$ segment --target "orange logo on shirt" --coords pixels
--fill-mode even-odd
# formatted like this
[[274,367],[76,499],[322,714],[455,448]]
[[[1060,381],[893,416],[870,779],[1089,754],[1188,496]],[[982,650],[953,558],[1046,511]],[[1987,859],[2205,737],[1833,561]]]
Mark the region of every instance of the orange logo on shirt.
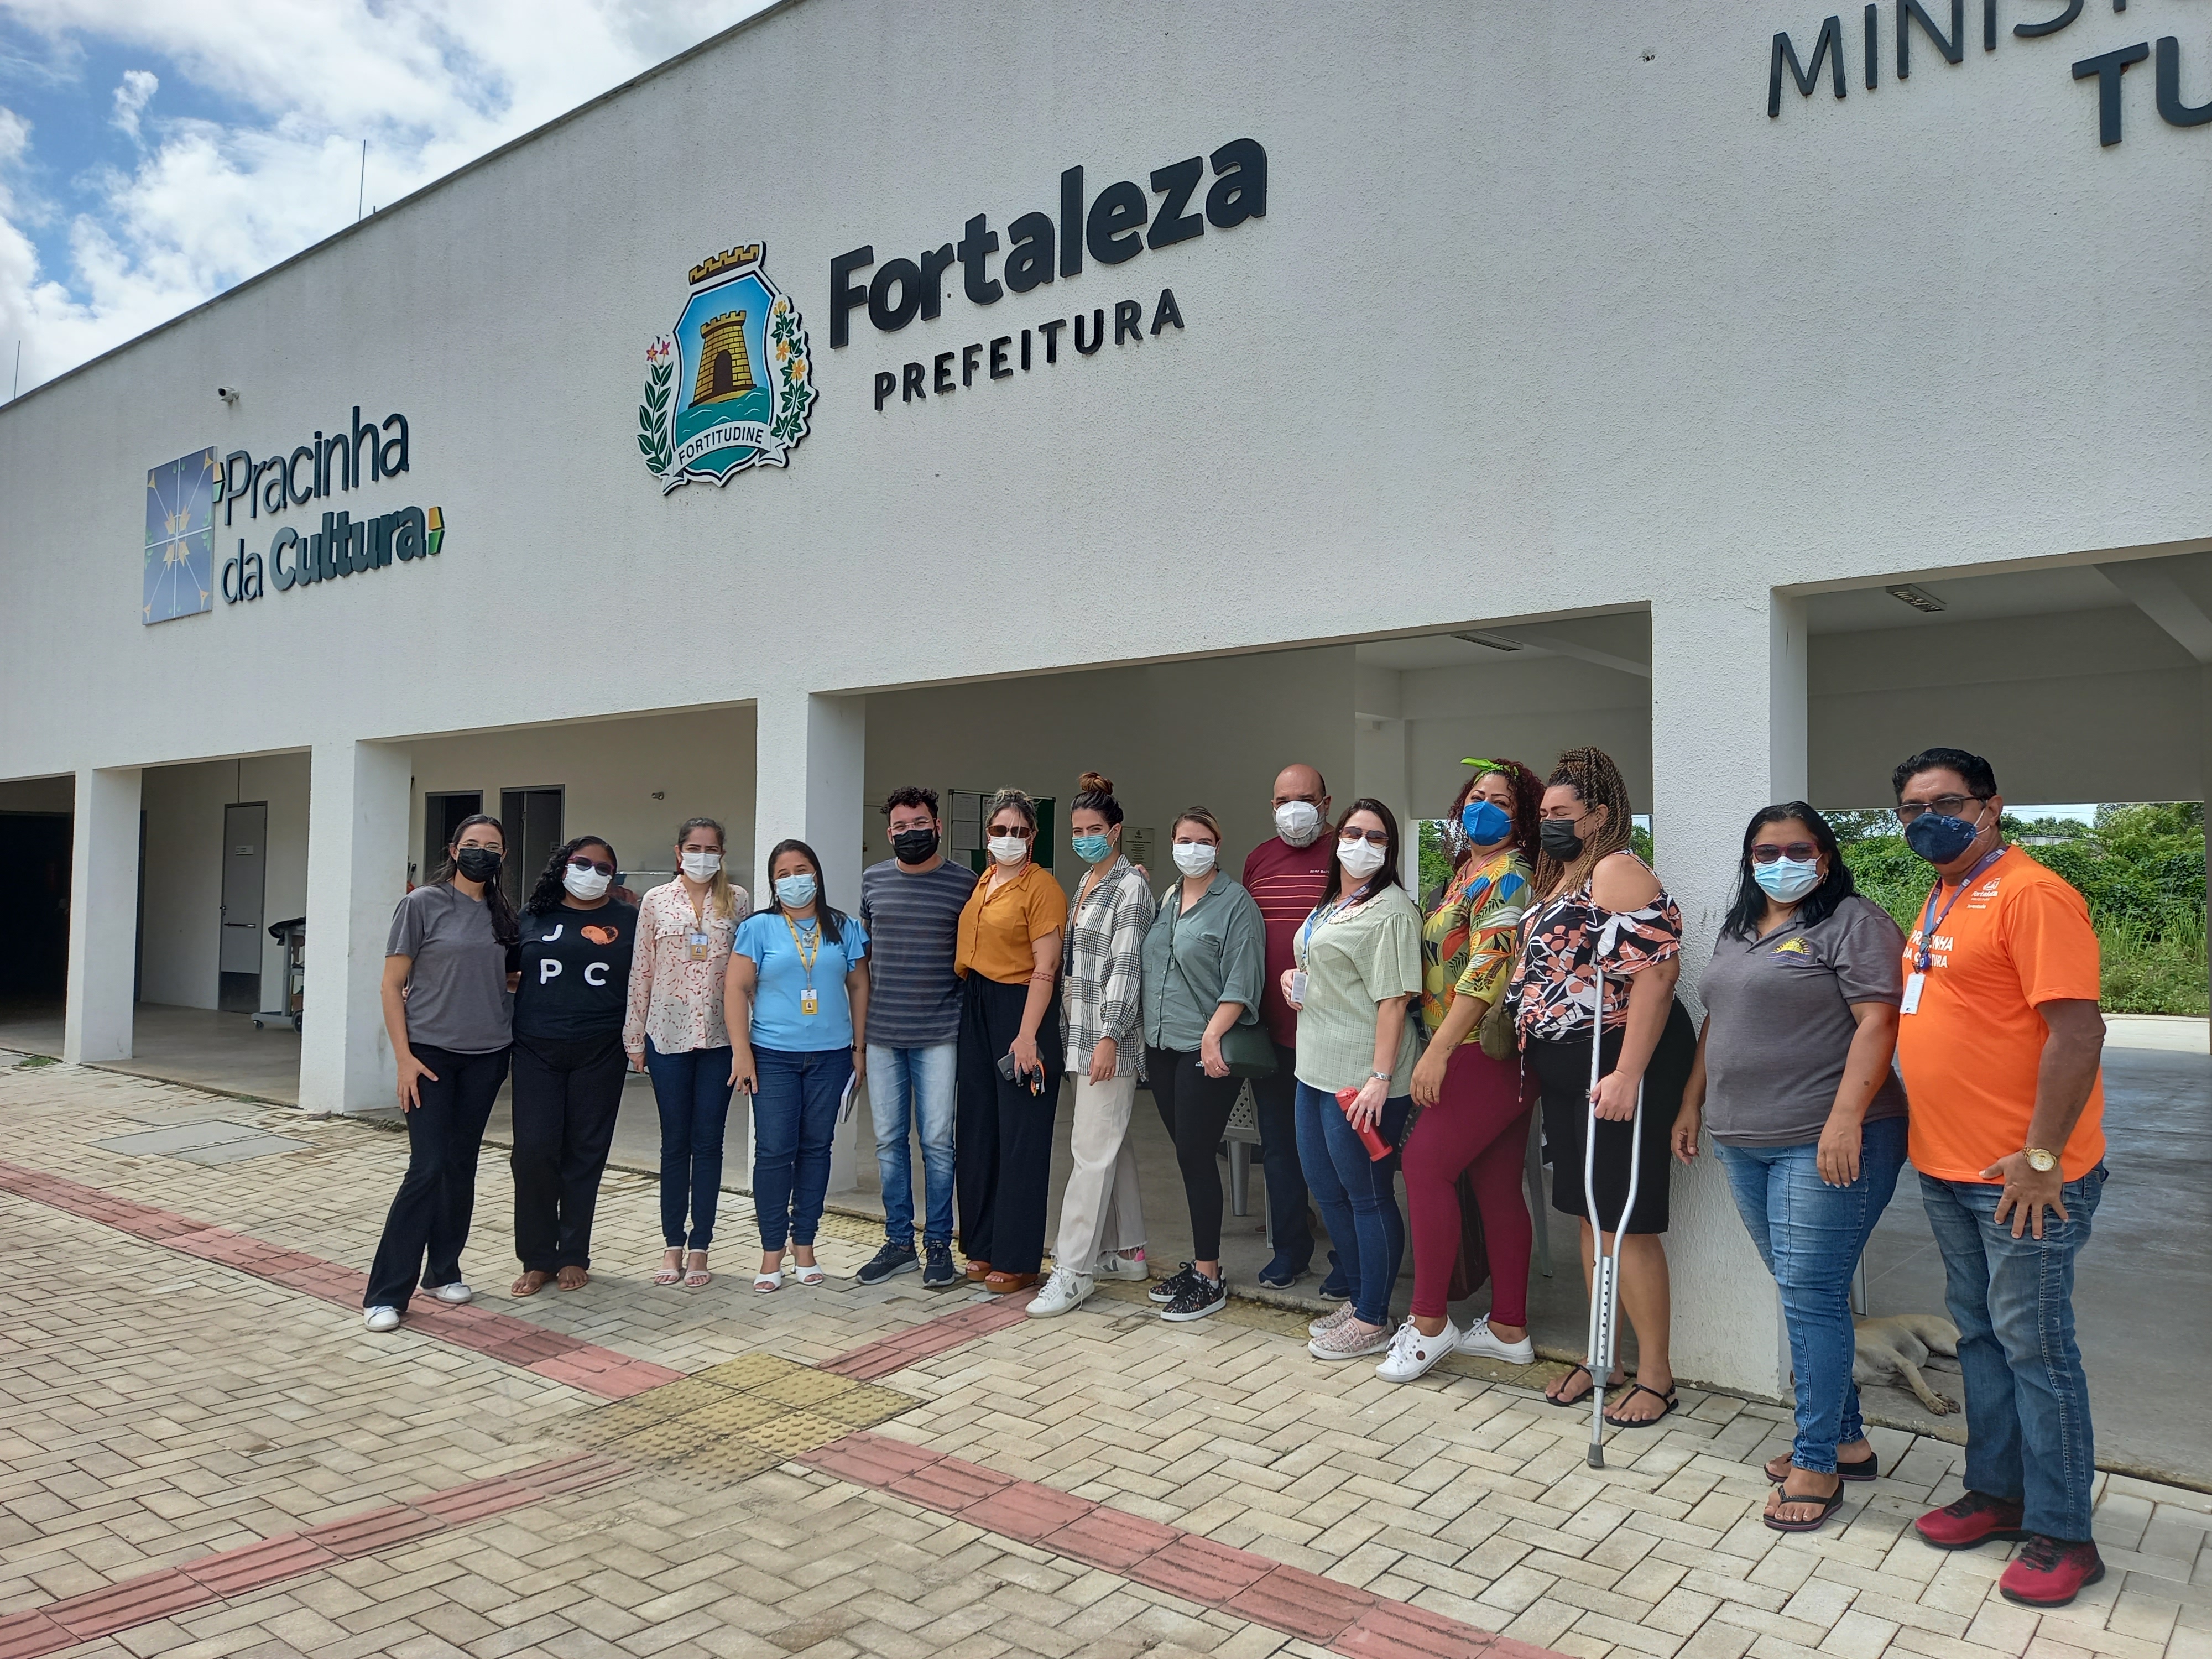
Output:
[[617,928],[599,925],[586,925],[579,930],[584,939],[602,945],[611,945],[616,942],[620,935]]
[[1809,951],[1802,938],[1794,938],[1776,948],[1773,953],[1778,956],[1786,954],[1809,955]]

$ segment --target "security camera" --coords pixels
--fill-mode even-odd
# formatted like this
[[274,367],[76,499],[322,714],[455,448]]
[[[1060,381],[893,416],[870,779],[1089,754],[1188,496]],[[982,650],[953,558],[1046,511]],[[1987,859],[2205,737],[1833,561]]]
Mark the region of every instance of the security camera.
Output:
[[216,394],[219,399],[227,404],[234,405],[237,403],[240,394],[239,390],[232,387],[218,386],[216,390]]

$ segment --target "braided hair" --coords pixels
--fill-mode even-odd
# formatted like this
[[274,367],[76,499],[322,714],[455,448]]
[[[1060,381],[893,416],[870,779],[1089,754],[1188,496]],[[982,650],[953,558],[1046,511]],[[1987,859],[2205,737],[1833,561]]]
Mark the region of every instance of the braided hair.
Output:
[[609,861],[620,868],[618,855],[605,838],[593,836],[577,836],[556,848],[538,877],[523,908],[523,914],[543,918],[562,906],[566,896],[565,871],[571,858],[582,848],[596,845],[605,849]]
[[1540,852],[1536,869],[1536,891],[1546,896],[1583,884],[1603,858],[1631,847],[1633,812],[1625,781],[1613,758],[1595,746],[1581,746],[1561,753],[1546,787],[1566,786],[1574,788],[1586,808],[1605,807],[1604,823],[1585,836],[1582,854],[1569,863]]

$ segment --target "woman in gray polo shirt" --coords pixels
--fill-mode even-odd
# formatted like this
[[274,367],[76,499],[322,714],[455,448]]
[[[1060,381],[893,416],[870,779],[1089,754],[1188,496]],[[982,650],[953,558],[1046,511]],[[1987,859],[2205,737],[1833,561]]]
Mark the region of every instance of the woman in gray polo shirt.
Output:
[[1737,894],[1699,988],[1708,1012],[1673,1134],[1674,1154],[1686,1164],[1695,1156],[1702,1115],[1748,1231],[1780,1288],[1796,1373],[1796,1437],[1791,1454],[1766,1466],[1778,1485],[1766,1506],[1765,1524],[1779,1531],[1814,1531],[1838,1507],[1844,1481],[1874,1481],[1878,1463],[1865,1437],[1851,1371],[1855,1340],[1847,1291],[1865,1243],[1891,1197],[1906,1150],[1905,1095],[1892,1065],[1901,996],[1902,932],[1884,911],[1857,894],[1831,826],[1805,802],[1763,808],[1746,831]]

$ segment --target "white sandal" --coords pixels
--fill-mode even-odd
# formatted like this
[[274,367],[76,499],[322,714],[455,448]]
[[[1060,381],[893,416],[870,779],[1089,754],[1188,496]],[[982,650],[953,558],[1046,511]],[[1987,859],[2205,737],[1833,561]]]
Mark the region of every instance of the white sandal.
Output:
[[793,1277],[799,1285],[805,1286],[819,1286],[826,1281],[826,1272],[817,1264],[794,1264],[792,1270]]
[[781,1268],[770,1272],[757,1273],[753,1281],[753,1289],[757,1294],[767,1294],[775,1292],[781,1288],[784,1279],[784,1273]]

